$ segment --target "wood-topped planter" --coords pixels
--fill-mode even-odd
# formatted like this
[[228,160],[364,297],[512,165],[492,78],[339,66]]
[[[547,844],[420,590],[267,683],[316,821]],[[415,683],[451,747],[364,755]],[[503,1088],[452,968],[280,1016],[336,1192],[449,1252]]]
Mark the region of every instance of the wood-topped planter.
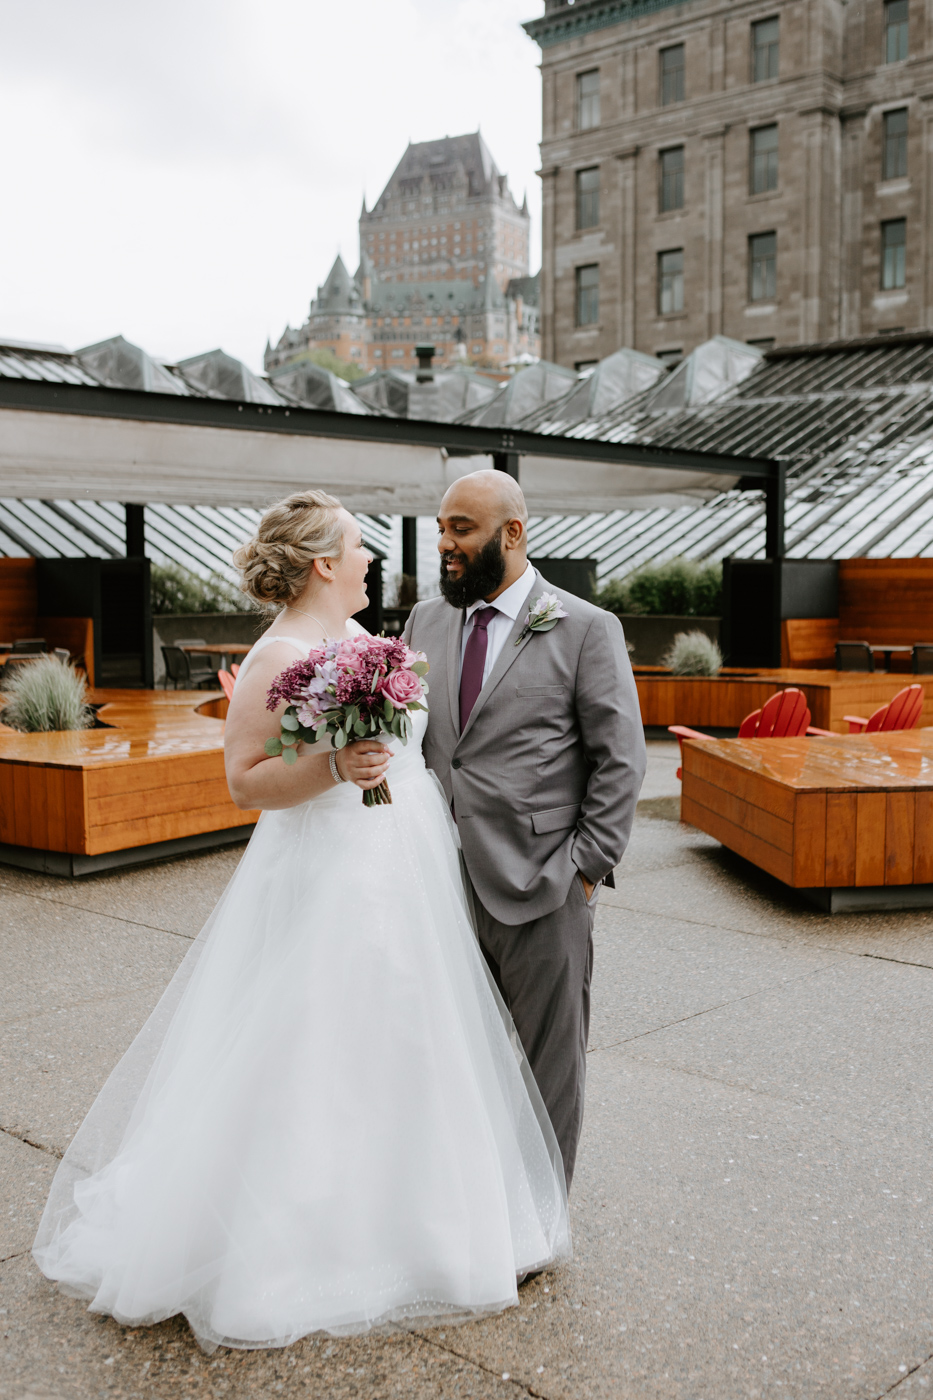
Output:
[[802,689],[807,698],[813,725],[843,734],[849,731],[844,715],[852,713],[867,717],[911,681],[918,680],[924,685],[925,697],[920,726],[933,725],[933,679],[883,673],[864,673],[782,668],[753,671],[724,668],[718,677],[678,677],[664,671],[635,666],[635,678],[644,726],[661,728],[674,723],[702,729],[737,729],[746,715],[762,706],[776,691],[792,686]]
[[203,692],[94,691],[89,696],[104,727],[71,732],[24,734],[0,725],[0,861],[63,875],[76,875],[246,839],[260,814],[237,809],[230,797],[224,773],[222,697]]

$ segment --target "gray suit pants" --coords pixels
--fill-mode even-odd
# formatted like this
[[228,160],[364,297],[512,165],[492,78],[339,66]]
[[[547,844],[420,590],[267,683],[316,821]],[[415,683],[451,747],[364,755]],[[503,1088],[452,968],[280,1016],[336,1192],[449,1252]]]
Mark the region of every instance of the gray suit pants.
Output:
[[575,876],[565,905],[552,913],[525,924],[507,925],[494,918],[473,894],[478,936],[489,967],[510,1012],[548,1112],[562,1154],[568,1190],[572,1179],[577,1147],[582,1127],[593,949],[592,932],[598,893],[588,905],[580,876]]

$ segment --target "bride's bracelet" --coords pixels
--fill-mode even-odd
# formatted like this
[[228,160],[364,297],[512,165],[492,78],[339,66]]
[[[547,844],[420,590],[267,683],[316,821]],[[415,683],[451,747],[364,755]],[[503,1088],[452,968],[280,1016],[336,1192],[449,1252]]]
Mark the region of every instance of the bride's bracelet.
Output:
[[338,784],[346,781],[339,772],[336,760],[336,751],[332,750],[329,756],[329,763],[330,769],[334,782]]

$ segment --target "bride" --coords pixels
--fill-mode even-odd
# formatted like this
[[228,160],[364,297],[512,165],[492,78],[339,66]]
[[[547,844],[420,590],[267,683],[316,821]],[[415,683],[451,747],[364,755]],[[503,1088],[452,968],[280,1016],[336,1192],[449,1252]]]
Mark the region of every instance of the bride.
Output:
[[[263,813],[234,877],[150,1018],[102,1090],[56,1174],[33,1253],[45,1275],[125,1325],[149,1324],[184,1313],[202,1347],[281,1347],[315,1330],[346,1334],[392,1323],[464,1320],[515,1305],[520,1277],[570,1254],[566,1191],[557,1143],[511,1022],[475,940],[464,893],[453,823],[439,786],[422,761],[423,711],[408,746],[361,741],[332,754],[303,750],[293,767],[264,755],[264,740],[279,733],[278,713],[265,709],[273,677],[323,639],[362,632],[351,616],[366,605],[365,576],[370,559],[354,517],[325,493],[307,490],[272,507],[236,558],[247,594],[279,614],[240,668],[226,727],[226,768],[233,800]],[[388,775],[394,803],[367,809],[360,795]]]

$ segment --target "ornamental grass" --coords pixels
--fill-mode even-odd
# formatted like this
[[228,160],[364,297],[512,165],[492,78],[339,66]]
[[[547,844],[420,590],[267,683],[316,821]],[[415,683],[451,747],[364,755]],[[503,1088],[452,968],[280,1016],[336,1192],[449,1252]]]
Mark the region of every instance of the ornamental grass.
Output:
[[49,732],[85,729],[94,723],[94,712],[87,700],[87,688],[84,676],[78,673],[73,666],[51,655],[13,667],[1,686],[4,702],[0,712],[0,722],[23,732]]

